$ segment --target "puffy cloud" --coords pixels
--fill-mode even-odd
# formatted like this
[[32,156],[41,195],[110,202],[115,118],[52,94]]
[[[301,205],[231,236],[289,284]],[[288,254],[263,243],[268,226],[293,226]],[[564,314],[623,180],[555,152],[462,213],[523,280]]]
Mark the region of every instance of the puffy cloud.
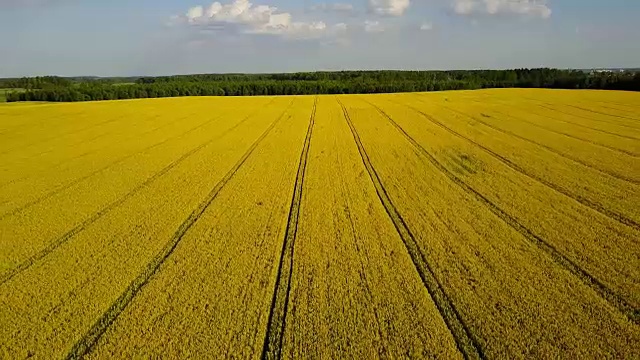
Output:
[[197,6],[189,9],[183,18],[188,24],[224,28],[225,26],[236,27],[241,32],[249,34],[271,34],[294,38],[314,38],[337,33],[343,30],[344,24],[329,26],[323,21],[304,22],[294,21],[292,15],[287,12],[281,12],[275,7],[264,5],[255,5],[247,0],[235,0],[227,4],[216,2],[207,7]]
[[454,0],[453,6],[455,13],[462,15],[466,15],[485,14],[489,15],[510,14],[524,15],[538,17],[546,19],[550,17],[552,13],[547,0]]
[[337,32],[344,32],[348,30],[348,25],[344,23],[339,23],[333,26]]
[[380,15],[400,16],[403,15],[410,5],[410,0],[368,0],[369,9],[374,13]]
[[318,11],[333,12],[337,12],[348,13],[353,12],[354,8],[353,5],[346,3],[321,3],[311,7],[311,10]]
[[203,7],[202,6],[198,6],[196,7],[190,8],[187,12],[186,16],[189,21],[193,22],[202,17],[204,13]]
[[371,33],[375,33],[384,32],[385,30],[384,26],[378,21],[370,20],[366,20],[364,23],[364,28],[365,32]]
[[433,24],[430,22],[426,22],[421,24],[420,29],[422,31],[429,31],[433,29]]

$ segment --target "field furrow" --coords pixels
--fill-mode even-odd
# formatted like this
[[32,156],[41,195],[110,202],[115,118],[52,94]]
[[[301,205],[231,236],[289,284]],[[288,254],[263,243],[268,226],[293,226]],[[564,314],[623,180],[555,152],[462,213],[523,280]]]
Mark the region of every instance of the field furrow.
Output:
[[602,115],[606,117],[629,120],[636,122],[636,123],[640,121],[640,117],[633,116],[626,113],[622,113],[619,111],[611,111],[612,109],[603,110],[601,109],[597,109],[592,106],[588,104],[581,104],[580,106],[576,105],[568,104],[565,106],[575,109],[595,114]]
[[[56,143],[65,143],[79,137],[81,142],[86,135],[85,132],[90,133],[94,131],[102,132],[109,128],[109,123],[113,128],[119,122],[128,120],[131,117],[135,117],[136,111],[130,108],[124,109],[111,113],[107,120],[103,117],[91,118],[93,112],[82,112],[78,114],[72,114],[68,121],[66,116],[47,120],[60,123],[60,127],[52,128],[50,124],[42,124],[34,129],[27,131],[16,133],[17,136],[3,136],[3,145],[0,151],[0,156],[5,157],[10,154],[15,153],[20,156],[36,155],[48,150]],[[29,142],[25,143],[23,139],[29,135]],[[48,131],[41,131],[45,127]]]
[[[566,134],[572,134],[575,132],[582,132],[586,137],[590,133],[595,132],[610,135],[617,139],[623,139],[623,145],[633,148],[634,143],[627,140],[640,140],[640,128],[635,128],[631,127],[599,122],[591,118],[577,115],[574,113],[560,111],[557,107],[552,107],[544,105],[540,105],[533,107],[529,104],[520,104],[512,102],[505,104],[509,106],[499,107],[507,113],[509,109],[514,107],[521,112],[526,113],[539,115],[543,119],[549,119],[569,125],[569,127],[564,127]],[[572,128],[573,125],[582,129]]]
[[[133,126],[121,126],[123,132],[115,134],[104,134],[85,141],[83,144],[59,144],[48,150],[30,157],[21,156],[5,159],[2,171],[3,182],[0,184],[0,188],[36,176],[45,177],[56,169],[57,172],[81,166],[83,161],[97,161],[104,162],[105,157],[128,145],[128,141],[135,139],[139,141],[147,135],[152,135],[166,127],[179,122],[184,122],[190,117],[194,117],[198,113],[193,113],[189,116],[176,118],[167,117],[163,118],[158,116],[150,117],[144,116],[142,121]],[[72,150],[72,155],[68,154]],[[86,157],[94,157],[89,159]]]
[[[566,92],[562,94],[558,94],[546,99],[540,99],[540,92],[521,94],[524,96],[505,96],[496,91],[489,96],[470,96],[466,98],[472,102],[483,99],[483,104],[490,107],[497,107],[503,109],[509,113],[509,109],[526,112],[530,114],[536,114],[561,122],[574,125],[581,128],[588,129],[605,133],[618,137],[634,139],[640,137],[640,123],[631,121],[623,122],[617,122],[607,118],[597,114],[581,114],[565,107],[563,103],[557,101],[558,96],[567,96]],[[600,103],[603,107],[612,104],[595,97],[590,103]],[[582,92],[580,97],[583,101],[588,92]],[[572,133],[576,130],[580,131],[580,129],[573,129],[568,133]],[[513,90],[516,95],[519,90]]]
[[322,96],[319,101],[305,178],[296,242],[293,257],[293,272],[285,322],[284,340],[281,354],[283,358],[364,358],[410,356],[416,357],[437,356],[444,358],[459,358],[455,342],[424,287],[393,225],[376,195],[375,188],[367,174],[340,107],[333,97]]
[[304,180],[310,145],[314,127],[317,108],[317,97],[315,97],[308,128],[305,138],[304,144],[299,163],[295,182],[294,189],[285,231],[285,236],[279,261],[278,268],[272,302],[267,323],[267,329],[261,357],[264,359],[280,359],[282,356],[282,346],[285,328],[285,320],[289,299],[293,266],[293,259],[296,236],[297,234]]
[[126,308],[145,284],[147,284],[177,247],[185,235],[204,213],[221,191],[233,177],[265,138],[285,115],[285,114],[273,122],[264,132],[250,147],[227,174],[221,179],[178,228],[172,237],[152,259],[118,298],[108,309],[76,343],[68,354],[66,359],[74,359],[82,357],[91,352],[101,337]]
[[556,113],[566,115],[572,116],[573,118],[580,119],[584,122],[595,122],[608,129],[614,129],[619,132],[628,133],[635,137],[637,137],[640,132],[640,125],[635,122],[626,121],[626,122],[612,120],[602,116],[597,116],[598,114],[579,112],[567,107],[560,103],[552,103],[545,102],[536,104],[542,108],[547,109]]
[[373,183],[379,198],[404,244],[424,284],[436,305],[448,328],[455,340],[458,348],[466,359],[484,358],[483,352],[477,341],[443,289],[440,283],[435,276],[431,267],[416,243],[414,236],[390,199],[371,162],[350,117],[346,107],[340,102],[344,117],[349,126],[357,146],[364,165]]
[[[574,205],[571,200],[557,195],[542,186],[535,188],[527,177],[520,178],[508,171],[501,172],[499,164],[491,163],[491,157],[484,156],[471,144],[446,138],[446,133],[429,136],[425,128],[418,126],[407,117],[401,117],[403,128],[388,114],[377,106],[378,111],[391,122],[444,173],[453,181],[468,192],[472,193],[495,214],[533,243],[552,256],[562,266],[573,273],[609,301],[634,322],[640,322],[637,314],[640,307],[640,299],[635,296],[640,293],[640,283],[636,281],[640,275],[635,265],[640,259],[640,253],[635,252],[640,236],[640,228],[632,230],[614,223],[604,216],[599,217]],[[460,169],[460,163],[453,162],[451,154],[460,154],[467,163],[468,168]],[[600,234],[607,230],[611,232],[608,243],[602,243]],[[558,209],[551,214],[543,206],[547,203],[553,203]],[[418,142],[404,129],[409,129],[423,141]],[[572,235],[578,237],[581,241],[565,241]],[[574,226],[589,223],[591,227]]]
[[610,93],[602,92],[597,92],[593,93],[587,92],[579,92],[576,94],[570,94],[566,92],[560,93],[556,91],[542,91],[539,92],[523,94],[523,98],[544,107],[549,107],[558,112],[573,115],[577,118],[623,127],[627,129],[636,131],[640,130],[640,124],[637,119],[632,119],[623,117],[611,116],[605,111],[594,112],[584,108],[589,107],[596,101],[601,102],[600,106],[611,101],[611,95],[621,97],[625,95],[625,92],[614,92]]
[[354,97],[350,97],[345,103],[370,159],[391,199],[402,216],[438,280],[483,350],[487,357],[515,357],[596,356],[628,356],[632,350],[626,344],[638,341],[640,335],[636,326],[573,273],[557,263],[555,259],[532,242],[516,227],[508,223],[467,187],[461,186],[449,176],[449,172],[427,156],[387,119],[370,106]]
[[636,204],[640,201],[640,186],[628,182],[608,175],[541,148],[532,142],[523,140],[481,125],[466,117],[457,117],[442,109],[437,104],[427,105],[421,102],[412,102],[407,98],[406,101],[394,101],[414,111],[418,110],[419,121],[431,122],[435,121],[445,127],[450,134],[459,135],[475,143],[501,158],[519,168],[528,176],[537,179],[560,192],[564,193],[593,208],[602,211],[615,218],[632,226],[640,222],[640,212]]
[[150,185],[171,170],[190,157],[197,153],[202,149],[213,142],[222,138],[228,133],[234,130],[252,117],[249,115],[230,128],[193,149],[189,151],[148,178],[143,182],[124,195],[113,202],[108,204],[99,211],[62,235],[51,242],[43,249],[17,265],[16,267],[0,275],[0,285],[18,273],[27,269],[27,268],[43,258],[77,234],[84,230],[85,228],[101,218]]
[[[0,359],[130,359],[134,358],[349,359],[433,358],[438,359],[635,359],[640,351],[640,98],[634,92],[525,89],[355,95],[191,97],[55,104],[20,103],[0,105]],[[371,92],[397,86],[391,77],[387,85],[361,84]]]
[[[12,269],[23,267],[39,257],[46,254],[50,248],[62,242],[77,231],[82,229],[85,223],[94,221],[112,208],[111,204],[118,204],[132,193],[136,193],[147,182],[183,156],[203,145],[220,139],[252,116],[256,116],[258,110],[254,109],[229,115],[223,125],[197,126],[178,136],[165,139],[148,150],[131,157],[119,165],[88,177],[74,185],[58,191],[24,210],[6,215],[0,220],[0,225],[8,230],[1,232],[0,253],[0,272],[13,272]],[[52,213],[51,208],[65,210]],[[102,191],[98,193],[94,190],[101,185]]]
[[[9,134],[16,134],[19,129],[25,129],[41,123],[50,121],[62,117],[53,110],[57,104],[32,103],[14,104],[5,103],[0,109],[0,115],[3,119],[0,125],[0,135]],[[80,108],[57,107],[57,109],[65,109],[65,116],[72,117],[86,111]]]
[[[635,229],[640,231],[640,224],[635,220],[615,210],[609,209],[604,205],[592,200],[592,196],[587,196],[574,192],[564,184],[560,185],[552,182],[546,178],[542,177],[538,171],[531,171],[508,158],[498,153],[469,137],[453,129],[448,125],[412,105],[395,102],[393,103],[407,107],[413,110],[426,120],[436,125],[456,137],[463,139],[481,149],[512,169],[533,180],[554,190],[559,193],[568,197],[600,213]],[[386,113],[373,103],[368,102],[382,113]]]
[[258,358],[262,355],[268,320],[296,176],[313,105],[313,97],[296,98],[292,108],[223,189],[187,234],[171,256],[100,339],[89,358],[122,357],[204,357],[213,353],[220,357]]
[[468,118],[473,121],[495,130],[537,145],[541,147],[580,164],[592,168],[616,178],[627,181],[635,185],[640,185],[640,169],[637,165],[637,157],[615,152],[609,149],[603,149],[576,139],[568,139],[559,134],[543,131],[538,131],[531,128],[527,129],[513,124],[507,117],[496,117],[478,112],[471,108],[460,110],[442,104],[443,108]]
[[[0,285],[0,322],[4,325],[0,331],[0,354],[35,354],[44,358],[55,358],[66,354],[91,328],[97,319],[108,310],[163,248],[198,205],[269,126],[282,115],[282,111],[292,100],[280,99],[274,109],[264,109],[260,116],[253,118],[225,136],[203,148],[198,155],[190,157],[108,213],[71,238],[40,261]],[[41,320],[47,324],[43,328]]]
[[[127,116],[121,116],[123,120],[114,124],[110,131],[105,131],[98,129],[89,134],[78,135],[71,139],[66,139],[50,144],[46,144],[34,149],[33,155],[25,151],[6,156],[2,160],[3,165],[0,169],[3,180],[0,187],[9,180],[16,181],[16,177],[28,175],[33,176],[46,176],[50,168],[63,165],[69,168],[81,168],[92,162],[104,163],[122,153],[122,151],[135,145],[135,140],[142,142],[153,140],[160,141],[169,136],[187,130],[184,125],[196,125],[196,121],[209,120],[217,116],[228,114],[230,110],[246,107],[251,102],[246,99],[235,99],[227,102],[214,99],[210,100],[201,100],[190,104],[182,112],[175,114],[162,111],[163,103],[168,99],[157,99],[154,106],[145,102],[135,101],[125,102],[122,107],[130,110]],[[84,112],[95,114],[100,109],[93,103]],[[23,136],[30,136],[42,131],[37,129]],[[109,113],[109,117],[120,116]],[[76,144],[72,140],[81,142]],[[96,117],[105,117],[104,114]],[[202,114],[211,115],[206,117]]]
[[[188,116],[179,121],[171,120],[168,126],[158,128],[150,123],[155,129],[142,136],[137,137],[118,145],[116,140],[109,151],[96,152],[93,156],[83,157],[77,162],[73,162],[58,171],[51,171],[39,176],[32,176],[27,181],[17,182],[11,182],[5,186],[0,187],[0,194],[4,203],[0,210],[4,212],[0,217],[16,213],[47,199],[85,180],[127,163],[147,152],[195,133],[206,131],[208,126],[214,125],[226,116],[236,116],[237,114],[229,112],[229,106],[210,116]],[[26,162],[24,168],[18,165],[16,175],[24,177],[32,169],[40,167]],[[62,148],[59,155],[69,157],[69,153],[84,155],[83,148]]]
[[607,132],[603,130],[583,129],[582,126],[570,123],[566,125],[560,126],[554,123],[554,117],[540,116],[530,111],[521,111],[516,107],[511,107],[507,109],[497,109],[494,107],[488,108],[483,106],[478,108],[484,110],[481,114],[485,114],[484,117],[490,117],[492,116],[516,123],[520,127],[525,131],[531,126],[551,132],[562,136],[580,141],[586,142],[597,147],[605,148],[612,151],[631,156],[636,157],[640,156],[640,138]]

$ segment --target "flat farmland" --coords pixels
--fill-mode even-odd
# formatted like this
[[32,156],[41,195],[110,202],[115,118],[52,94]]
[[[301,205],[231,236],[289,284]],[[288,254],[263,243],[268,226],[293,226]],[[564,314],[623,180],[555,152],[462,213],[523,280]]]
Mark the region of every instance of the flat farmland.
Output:
[[0,104],[0,359],[213,358],[271,359],[388,358],[494,359],[511,358],[637,358],[640,353],[640,94],[629,92],[504,89],[404,94],[258,97],[204,97],[55,104]]

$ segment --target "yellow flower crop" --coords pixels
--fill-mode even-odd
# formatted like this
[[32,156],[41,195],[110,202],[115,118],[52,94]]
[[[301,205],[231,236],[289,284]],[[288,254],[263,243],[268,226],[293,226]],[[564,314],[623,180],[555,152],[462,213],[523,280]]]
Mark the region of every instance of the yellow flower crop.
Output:
[[603,91],[503,89],[496,90],[374,95],[179,98],[56,104],[6,104],[0,106],[0,358],[317,358],[633,358],[640,349],[640,94]]

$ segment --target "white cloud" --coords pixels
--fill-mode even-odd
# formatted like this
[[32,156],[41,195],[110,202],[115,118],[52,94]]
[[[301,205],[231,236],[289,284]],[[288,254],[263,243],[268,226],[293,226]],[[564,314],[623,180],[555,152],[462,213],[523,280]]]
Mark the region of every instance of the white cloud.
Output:
[[460,15],[474,15],[478,14],[493,15],[499,15],[512,14],[537,17],[546,19],[550,17],[552,13],[547,0],[454,0],[453,6],[454,12]]
[[374,13],[380,15],[400,16],[403,15],[410,5],[410,0],[368,0],[369,9]]
[[235,26],[240,32],[250,34],[271,34],[294,38],[315,38],[338,33],[344,28],[344,24],[329,26],[323,21],[302,22],[293,20],[292,14],[285,12],[281,12],[275,7],[264,5],[255,5],[247,0],[234,0],[226,5],[216,1],[207,7],[197,6],[189,9],[183,18],[187,23],[198,26],[212,26],[216,27]]
[[433,24],[430,22],[425,22],[421,24],[420,29],[422,31],[429,31],[433,29]]
[[364,23],[364,28],[365,32],[371,33],[375,33],[384,32],[385,30],[384,26],[378,21],[370,20],[366,20]]
[[204,11],[202,6],[198,6],[196,7],[190,8],[187,12],[186,16],[187,18],[190,22],[194,22],[203,16],[204,12]]
[[336,12],[349,13],[353,11],[354,9],[353,5],[346,3],[320,3],[322,4],[318,4],[311,7],[311,10],[317,11]]
[[335,30],[339,32],[344,32],[348,30],[348,25],[344,23],[339,23],[335,25],[334,26]]

